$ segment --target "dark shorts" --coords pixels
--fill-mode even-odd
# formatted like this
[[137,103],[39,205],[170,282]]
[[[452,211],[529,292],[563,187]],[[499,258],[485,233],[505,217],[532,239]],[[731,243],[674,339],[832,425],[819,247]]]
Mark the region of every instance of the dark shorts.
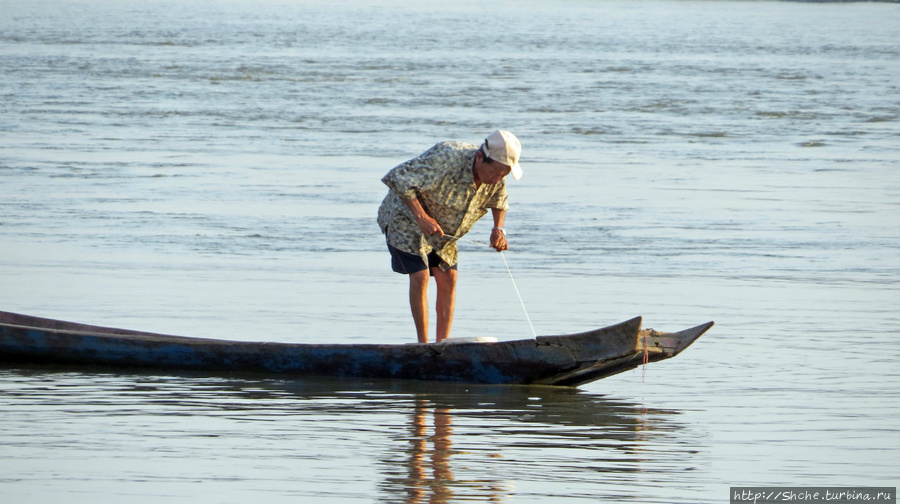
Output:
[[[428,256],[428,264],[426,264],[418,254],[411,254],[400,250],[388,244],[388,248],[391,254],[391,265],[394,272],[405,274],[410,274],[414,273],[435,267],[439,267],[441,260],[439,256],[433,250]],[[456,264],[449,269],[458,269]]]

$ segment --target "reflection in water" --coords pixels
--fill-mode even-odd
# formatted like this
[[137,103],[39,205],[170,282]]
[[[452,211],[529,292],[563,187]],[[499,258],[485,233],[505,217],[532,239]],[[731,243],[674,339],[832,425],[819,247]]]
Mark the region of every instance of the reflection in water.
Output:
[[[677,412],[650,408],[569,389],[516,387],[445,387],[425,392],[425,386],[410,384],[403,391],[413,397],[399,394],[394,398],[411,410],[406,414],[407,424],[392,437],[389,457],[383,460],[384,477],[380,485],[384,502],[435,503],[471,501],[503,502],[526,494],[563,497],[551,489],[560,486],[568,489],[565,496],[572,497],[571,492],[620,498],[647,497],[646,484],[662,487],[667,479],[695,463],[696,447],[682,437],[681,426],[673,420]],[[672,447],[659,450],[659,443],[673,443]]]
[[[415,398],[411,418],[407,465],[408,477],[403,480],[387,477],[381,487],[390,493],[394,493],[392,487],[403,487],[407,495],[406,504],[416,504],[426,502],[436,504],[451,502],[462,493],[466,493],[464,501],[478,495],[480,501],[493,502],[504,502],[512,486],[486,476],[479,479],[461,480],[456,479],[451,464],[451,458],[454,454],[452,442],[453,422],[450,408],[433,405],[427,398]],[[429,426],[433,429],[429,436]]]
[[[262,379],[253,376],[209,377],[185,374],[164,376],[71,370],[0,368],[0,409],[3,413],[4,433],[0,435],[1,469],[22,495],[44,489],[43,481],[60,481],[56,495],[71,500],[71,489],[83,484],[107,493],[134,491],[149,498],[169,496],[185,481],[204,481],[204,489],[230,493],[235,486],[259,498],[260,487],[268,497],[373,501],[372,488],[382,503],[438,503],[566,498],[577,496],[614,500],[640,496],[645,503],[649,494],[679,482],[684,470],[696,466],[698,446],[705,443],[676,420],[677,412],[650,408],[576,390],[545,387],[499,387],[446,384],[318,379]],[[100,470],[87,472],[66,462],[75,459]],[[177,494],[190,498],[191,487]]]
[[[450,467],[452,423],[449,409],[443,408],[429,409],[427,400],[417,398],[412,419],[412,433],[409,460],[409,477],[405,484],[409,496],[408,503],[424,503],[426,495],[428,502],[442,503],[453,497],[453,473]],[[427,428],[428,417],[433,415],[434,434],[430,439],[433,445],[429,456]]]

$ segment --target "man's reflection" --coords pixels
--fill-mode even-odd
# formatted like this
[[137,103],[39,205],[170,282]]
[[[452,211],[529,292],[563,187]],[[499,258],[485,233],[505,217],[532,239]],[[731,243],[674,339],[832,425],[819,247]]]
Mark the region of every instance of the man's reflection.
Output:
[[[454,453],[452,445],[452,417],[450,408],[430,404],[429,400],[418,398],[415,402],[412,420],[409,456],[406,462],[408,477],[405,482],[408,504],[426,503],[441,504],[462,500],[470,500],[474,497],[482,501],[497,503],[503,502],[505,497],[509,492],[508,485],[482,478],[471,480],[457,481],[451,467],[451,457]],[[429,420],[434,432],[429,437]]]
[[[411,451],[408,465],[409,471],[409,479],[407,487],[409,498],[406,502],[413,503],[423,502],[427,496],[429,503],[446,503],[454,496],[452,484],[455,478],[450,466],[452,425],[452,419],[449,408],[438,407],[430,408],[428,400],[416,398],[412,424]],[[428,438],[428,416],[433,411],[434,435]],[[429,455],[429,439],[434,447]]]

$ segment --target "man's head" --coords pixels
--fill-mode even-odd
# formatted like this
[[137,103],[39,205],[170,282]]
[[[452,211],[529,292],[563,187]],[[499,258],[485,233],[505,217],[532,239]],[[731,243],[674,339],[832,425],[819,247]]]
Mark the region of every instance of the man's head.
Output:
[[522,175],[522,170],[518,163],[521,152],[521,144],[517,137],[508,131],[504,130],[497,130],[489,135],[480,148],[484,158],[484,162],[491,163],[498,163],[507,167],[515,180],[519,180]]

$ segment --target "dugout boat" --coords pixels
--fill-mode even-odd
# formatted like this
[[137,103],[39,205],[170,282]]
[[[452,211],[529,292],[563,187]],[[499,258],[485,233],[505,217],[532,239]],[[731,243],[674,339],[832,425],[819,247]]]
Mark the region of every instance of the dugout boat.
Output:
[[667,333],[641,329],[642,318],[638,317],[615,325],[578,334],[539,337],[523,340],[492,342],[452,339],[432,344],[304,344],[231,341],[166,335],[82,324],[0,311],[0,361],[15,364],[61,364],[83,366],[111,366],[119,368],[200,371],[216,374],[246,372],[300,376],[322,376],[462,382],[466,383],[577,386],[637,367],[645,363],[667,359],[679,354],[712,326],[710,322],[677,333]]

